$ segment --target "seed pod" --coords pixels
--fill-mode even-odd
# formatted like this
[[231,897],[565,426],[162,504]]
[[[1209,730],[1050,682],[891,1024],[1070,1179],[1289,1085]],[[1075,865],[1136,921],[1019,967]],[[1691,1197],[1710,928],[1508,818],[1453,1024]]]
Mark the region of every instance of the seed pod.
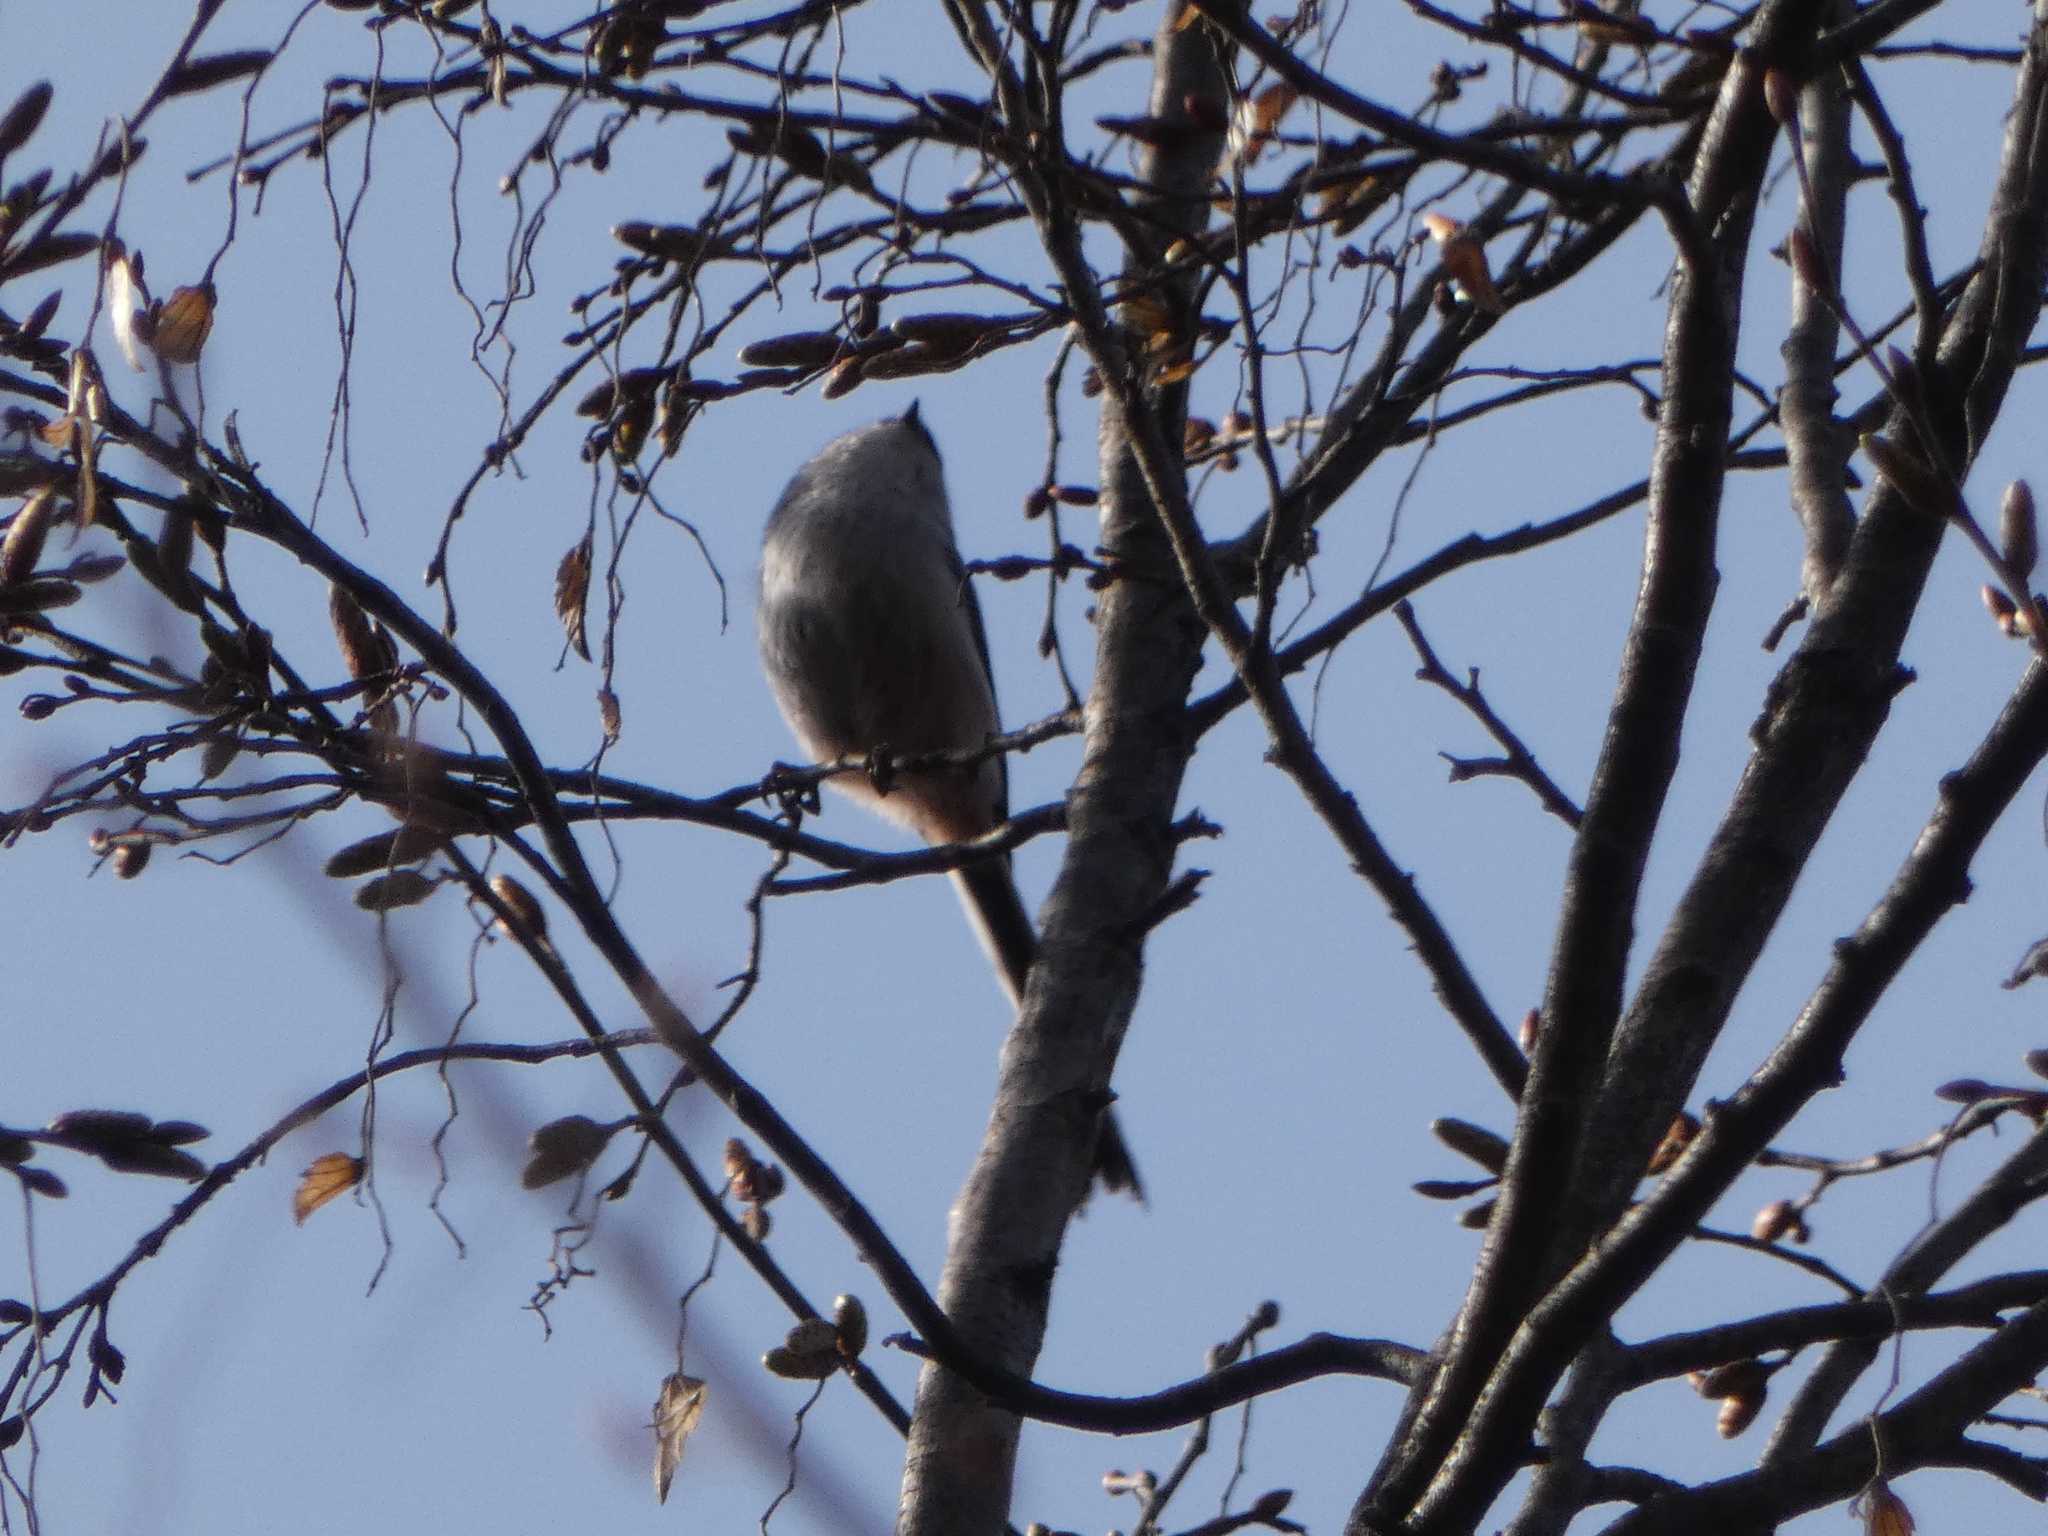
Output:
[[2034,500],[2026,480],[2015,480],[2007,488],[2002,499],[2000,517],[2000,545],[2001,553],[2011,573],[2022,580],[2030,576],[2038,560],[2039,547]]

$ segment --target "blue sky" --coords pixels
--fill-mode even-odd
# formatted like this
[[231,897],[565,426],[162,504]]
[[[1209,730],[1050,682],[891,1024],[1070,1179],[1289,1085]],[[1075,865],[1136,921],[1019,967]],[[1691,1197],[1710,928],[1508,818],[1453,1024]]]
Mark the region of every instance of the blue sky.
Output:
[[[650,1495],[648,1409],[675,1360],[677,1295],[707,1266],[711,1234],[682,1191],[650,1172],[580,1253],[598,1273],[529,1314],[569,1192],[518,1188],[526,1132],[561,1113],[619,1114],[603,1072],[589,1063],[459,1071],[443,1228],[429,1207],[445,1090],[429,1073],[389,1083],[377,1102],[379,1186],[393,1244],[381,1282],[377,1215],[346,1200],[293,1227],[289,1193],[313,1156],[359,1145],[354,1104],[295,1135],[129,1279],[111,1318],[130,1365],[118,1407],[61,1400],[40,1418],[35,1482],[47,1529],[358,1531],[740,1528],[774,1497],[802,1390],[753,1365],[787,1320],[730,1252],[690,1304],[684,1364],[712,1393],[666,1509]],[[1232,719],[1203,742],[1182,798],[1225,828],[1184,860],[1212,872],[1197,905],[1158,932],[1116,1086],[1153,1204],[1096,1203],[1070,1234],[1039,1380],[1082,1391],[1137,1393],[1183,1378],[1265,1298],[1281,1304],[1280,1343],[1317,1329],[1430,1343],[1460,1294],[1478,1239],[1406,1186],[1469,1171],[1426,1134],[1438,1114],[1508,1126],[1507,1105],[1443,1019],[1400,935],[1273,766],[1253,720]],[[294,1102],[361,1066],[394,962],[400,1046],[463,1037],[550,1041],[575,1033],[510,945],[483,943],[452,891],[378,929],[318,867],[333,850],[387,823],[354,806],[228,868],[162,857],[133,883],[94,870],[81,823],[20,841],[0,858],[9,1036],[0,1122],[29,1125],[92,1104],[205,1122],[224,1157]],[[679,529],[650,520],[632,532],[618,641],[625,730],[606,770],[693,793],[748,781],[793,752],[753,662],[751,579],[762,518],[795,463],[836,432],[923,400],[970,558],[1042,547],[1020,507],[1042,468],[1044,342],[935,383],[738,400],[705,419],[659,485],[716,563]],[[772,904],[766,979],[725,1048],[857,1189],[920,1272],[936,1281],[949,1206],[981,1136],[1005,1007],[941,880]],[[418,110],[380,123],[353,261],[362,303],[353,372],[352,467],[369,528],[330,479],[319,529],[432,613],[418,577],[498,415],[449,276],[450,137]],[[1472,721],[1420,683],[1398,628],[1375,623],[1320,674],[1319,741],[1510,1018],[1538,1000],[1568,833],[1508,783],[1447,784],[1438,751],[1485,753]],[[1840,936],[1859,922],[2021,670],[2024,654],[1981,619],[1975,558],[1947,548],[1905,658],[1918,672],[1751,981],[1700,1088],[1729,1092],[1791,1020]],[[1849,1088],[1816,1101],[1787,1143],[1843,1156],[1917,1138],[1942,1120],[1930,1088],[1960,1074],[2009,1079],[2040,1035],[2036,997],[1995,983],[2043,928],[2039,784],[2023,795],[1975,868],[1976,896],[1941,926],[1851,1053]],[[1589,777],[1641,556],[1639,513],[1537,555],[1468,571],[1417,599],[1424,628],[1453,671],[1470,666],[1570,794]],[[1311,621],[1356,593],[1391,538],[1396,569],[1461,535],[1561,514],[1642,474],[1651,428],[1618,389],[1456,433],[1427,458],[1390,530],[1409,454],[1375,468],[1324,526]],[[318,166],[280,171],[220,267],[221,317],[202,366],[210,421],[229,409],[270,483],[297,508],[313,505],[336,371],[334,241]],[[482,487],[453,543],[462,640],[519,706],[550,762],[585,762],[599,743],[593,671],[559,654],[551,582],[594,494],[565,423]],[[1731,478],[1709,655],[1638,930],[1654,936],[1727,798],[1775,660],[1755,643],[1794,592],[1799,548],[1780,479]],[[743,901],[766,863],[757,845],[686,826],[629,826],[617,832],[619,914],[686,1009],[709,1015],[747,952]],[[558,367],[567,295],[605,278],[618,219],[686,217],[711,145],[640,125],[606,176],[570,179],[535,253],[540,294],[514,313],[516,400]],[[0,0],[0,99],[47,75],[58,95],[38,143],[82,161],[104,115],[138,101],[184,24],[175,10]],[[1294,1487],[1293,1518],[1336,1530],[1399,1406],[1388,1385],[1333,1380],[1257,1406],[1240,1494]],[[1913,144],[1941,271],[1974,249],[2007,75],[1904,61],[1879,74]],[[1553,299],[1509,315],[1469,362],[1551,368],[1657,354],[1665,247],[1646,229]],[[0,1294],[67,1295],[115,1261],[179,1191],[57,1160],[74,1193],[0,1224]],[[210,99],[164,111],[120,221],[158,291],[194,279],[222,240],[223,179],[185,179],[232,134]],[[840,1381],[807,1417],[784,1531],[886,1529],[901,1465],[894,1434]],[[1100,1492],[1105,1469],[1170,1466],[1182,1436],[1125,1442],[1030,1429],[1012,1514],[1075,1530],[1129,1527],[1136,1510]],[[1686,1255],[1622,1319],[1632,1338],[1828,1295],[1785,1265],[1711,1248]],[[1600,1454],[1717,1476],[1750,1464],[1760,1439],[1715,1440],[1711,1408],[1676,1384],[1644,1392],[1604,1431]],[[463,280],[480,295],[502,286],[508,206],[493,190],[538,122],[533,104],[465,127]],[[1837,1188],[1815,1214],[1818,1250],[1868,1278],[1926,1218],[1928,1179],[1916,1173]],[[146,728],[139,712],[75,711],[0,735],[0,806],[25,803],[68,761]],[[1004,718],[1019,725],[1059,706],[1058,678],[1034,651],[1043,587],[983,584]],[[778,1204],[773,1249],[814,1299],[861,1294],[883,1335],[899,1325],[857,1257],[800,1194]],[[371,67],[357,21],[317,10],[256,99],[259,127],[309,112],[323,76]],[[253,547],[233,567],[283,646],[335,669],[320,581]],[[854,45],[920,90],[965,76],[926,7],[849,12]],[[1891,209],[1874,183],[1855,197],[1849,289],[1868,320],[1901,295]],[[1980,511],[2036,463],[2042,391],[2022,384],[1969,488]],[[1947,1474],[1902,1485],[1931,1533],[2013,1517],[2014,1497]],[[1774,386],[1786,277],[1760,250],[1751,270],[1744,366]],[[1380,100],[1412,102],[1441,47],[1393,26],[1362,82]],[[95,594],[142,650],[192,647],[126,576]],[[1079,757],[1066,740],[1012,764],[1016,806],[1058,799]],[[1234,1419],[1176,1507],[1182,1525],[1213,1506],[1231,1472]],[[1061,479],[1092,484],[1092,420],[1070,377]],[[827,322],[834,308],[795,282],[743,338]],[[1232,533],[1258,506],[1245,473],[1204,491],[1204,527]],[[708,1164],[733,1125],[701,1097],[673,1118]],[[1958,1149],[1931,1197],[1950,1203],[2010,1140]],[[1797,1181],[1754,1172],[1716,1217],[1731,1228]],[[563,947],[607,1019],[638,1023],[586,950]],[[218,45],[275,41],[282,19],[231,3]],[[820,831],[889,847],[895,832],[828,803]],[[1043,899],[1059,853],[1043,839],[1018,860],[1028,901]],[[1197,378],[1196,410],[1218,418],[1236,402],[1227,363]],[[1067,654],[1086,665],[1085,593],[1060,598]],[[1790,226],[1789,177],[1759,220],[1760,248]],[[870,1361],[907,1402],[915,1362],[875,1349]],[[361,170],[361,135],[332,165],[344,207]],[[62,272],[67,335],[88,300],[78,265]],[[100,334],[115,391],[133,406],[146,398]],[[1907,1345],[1908,1378],[1942,1358],[1938,1337]],[[2026,1261],[2010,1233],[1967,1271]],[[2009,44],[1981,12],[1935,16]]]

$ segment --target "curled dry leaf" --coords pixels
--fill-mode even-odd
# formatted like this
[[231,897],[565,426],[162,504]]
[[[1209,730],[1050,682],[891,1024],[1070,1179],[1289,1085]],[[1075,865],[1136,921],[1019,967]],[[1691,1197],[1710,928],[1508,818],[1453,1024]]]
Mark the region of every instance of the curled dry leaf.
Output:
[[1505,314],[1508,306],[1492,279],[1482,243],[1466,231],[1463,225],[1441,214],[1423,214],[1423,222],[1431,237],[1437,243],[1444,270],[1473,306],[1491,315]]
[[1246,165],[1253,163],[1273,140],[1279,123],[1296,102],[1299,93],[1295,87],[1283,82],[1270,85],[1241,102],[1230,130],[1228,149],[1233,158]]
[[707,1384],[701,1379],[677,1372],[664,1380],[654,1408],[653,1426],[656,1438],[654,1478],[658,1501],[665,1502],[686,1441],[702,1419]]
[[617,1127],[603,1125],[582,1115],[569,1115],[547,1123],[533,1131],[529,1138],[529,1159],[522,1171],[521,1182],[524,1188],[534,1190],[583,1172],[601,1155]]
[[352,594],[337,585],[330,588],[330,619],[344,663],[351,677],[359,680],[389,670],[389,662],[377,634],[370,621]]
[[197,361],[210,333],[217,304],[217,291],[210,282],[196,286],[182,286],[174,290],[153,315],[150,340],[159,357],[171,364],[191,364]]
[[1915,1536],[1916,1523],[1908,1507],[1881,1477],[1850,1502],[1849,1514],[1862,1520],[1865,1536]]
[[571,648],[586,662],[591,659],[587,642],[586,621],[593,552],[593,534],[587,531],[580,541],[565,553],[558,565],[555,580],[555,607]]
[[345,1153],[336,1152],[320,1156],[305,1170],[293,1194],[292,1208],[295,1224],[303,1224],[310,1215],[339,1196],[354,1188],[362,1179],[366,1166],[362,1160]]

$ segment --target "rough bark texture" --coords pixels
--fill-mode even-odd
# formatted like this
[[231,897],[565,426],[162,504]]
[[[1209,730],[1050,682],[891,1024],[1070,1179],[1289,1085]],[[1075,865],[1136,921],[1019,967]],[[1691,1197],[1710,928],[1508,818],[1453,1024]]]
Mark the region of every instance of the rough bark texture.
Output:
[[[1185,710],[1206,633],[1179,578],[1112,392],[1106,394],[1100,437],[1102,546],[1120,576],[1097,602],[1097,665],[1086,709],[1085,759],[1068,801],[1070,841],[1060,874],[1042,915],[1040,956],[1016,1024],[1005,1044],[990,1127],[953,1217],[939,1300],[963,1338],[995,1364],[1028,1375],[1041,1347],[1062,1235],[1087,1191],[1096,1127],[1114,1062],[1139,992],[1144,938],[1170,881],[1176,848],[1171,822],[1193,740]],[[899,1528],[907,1536],[961,1536],[1004,1529],[1021,1420],[939,1365],[922,1373],[907,1454]],[[1220,103],[1229,97],[1217,39],[1204,27],[1174,29],[1168,20],[1158,34],[1152,111],[1182,118],[1190,94]],[[1198,194],[1216,159],[1216,137],[1200,132],[1181,148],[1151,155],[1147,174],[1167,219],[1205,220],[1208,204]],[[1177,386],[1145,400],[1167,442],[1179,442],[1186,400]],[[1042,230],[1053,243],[1068,240],[1055,185],[1035,197]],[[1158,251],[1133,250],[1127,264],[1148,271]]]

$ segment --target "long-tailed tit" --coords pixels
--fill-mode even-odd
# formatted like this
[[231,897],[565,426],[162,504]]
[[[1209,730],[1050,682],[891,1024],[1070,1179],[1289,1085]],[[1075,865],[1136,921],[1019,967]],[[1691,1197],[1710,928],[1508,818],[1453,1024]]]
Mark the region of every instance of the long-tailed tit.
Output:
[[[898,758],[982,747],[999,728],[984,624],[957,548],[939,454],[914,405],[907,413],[838,436],[798,470],[768,518],[763,548],[758,626],[762,663],[782,712],[806,754],[818,762],[885,748]],[[973,766],[897,773],[883,791],[864,774],[838,774],[829,783],[934,844],[977,838],[1007,820],[1007,766],[999,753]],[[966,864],[950,876],[1014,1006],[1020,1004],[1038,941],[1006,856]],[[1095,1170],[1106,1188],[1142,1191],[1113,1115],[1103,1117]]]

